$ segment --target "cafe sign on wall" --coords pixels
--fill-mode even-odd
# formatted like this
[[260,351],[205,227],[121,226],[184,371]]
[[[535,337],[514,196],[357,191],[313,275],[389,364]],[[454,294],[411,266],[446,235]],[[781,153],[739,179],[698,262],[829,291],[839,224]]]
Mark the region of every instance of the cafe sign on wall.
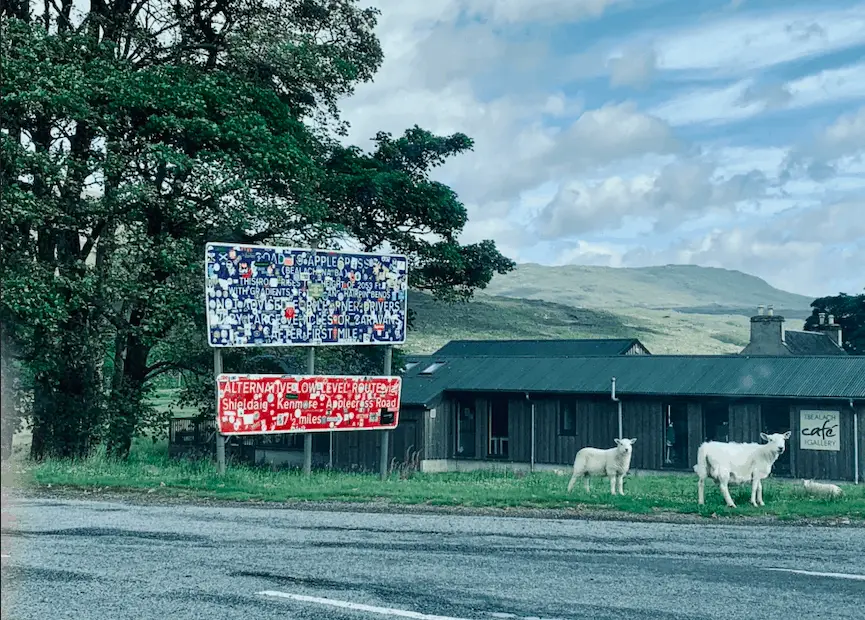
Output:
[[800,445],[801,449],[811,450],[840,451],[840,412],[832,410],[804,410],[800,410]]

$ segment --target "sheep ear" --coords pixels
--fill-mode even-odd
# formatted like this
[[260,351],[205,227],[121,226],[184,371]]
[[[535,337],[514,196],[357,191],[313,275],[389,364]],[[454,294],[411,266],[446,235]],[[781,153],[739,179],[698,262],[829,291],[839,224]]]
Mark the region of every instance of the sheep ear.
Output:
[[762,432],[760,434],[761,439],[768,442],[769,438],[767,434]]
[[631,438],[630,441],[632,444],[636,442],[637,440],[637,438]]
[[784,439],[789,439],[791,435],[791,431],[788,431],[784,433]]
[[620,439],[616,438],[614,438],[614,442],[616,445],[620,445]]

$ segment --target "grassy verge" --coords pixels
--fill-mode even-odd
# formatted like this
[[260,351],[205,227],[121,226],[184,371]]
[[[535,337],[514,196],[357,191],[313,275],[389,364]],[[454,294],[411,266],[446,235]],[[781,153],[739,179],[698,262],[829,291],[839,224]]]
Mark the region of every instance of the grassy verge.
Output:
[[19,481],[26,488],[67,488],[112,491],[128,491],[174,497],[247,501],[298,502],[385,502],[397,505],[425,505],[480,508],[609,509],[637,514],[673,513],[727,516],[774,516],[781,519],[846,518],[859,521],[865,520],[865,487],[844,484],[845,496],[837,501],[806,497],[798,486],[786,481],[770,480],[764,484],[765,507],[757,509],[748,504],[750,488],[736,487],[733,496],[739,508],[727,510],[715,485],[707,485],[707,505],[700,509],[696,504],[696,479],[690,476],[644,476],[627,478],[625,485],[626,497],[611,497],[606,480],[595,479],[588,495],[579,484],[570,496],[566,492],[568,478],[551,473],[521,474],[493,472],[418,474],[402,479],[395,475],[387,481],[380,481],[376,475],[320,472],[307,478],[296,472],[232,466],[224,477],[218,476],[212,463],[173,461],[164,456],[164,446],[140,444],[128,462],[114,462],[100,455],[84,461],[51,461],[35,464],[19,461],[13,464]]

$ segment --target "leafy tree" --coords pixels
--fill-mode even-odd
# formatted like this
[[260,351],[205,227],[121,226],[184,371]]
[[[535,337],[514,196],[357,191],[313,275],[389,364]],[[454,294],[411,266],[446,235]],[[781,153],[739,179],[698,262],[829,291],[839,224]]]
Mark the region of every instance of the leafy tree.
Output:
[[[448,298],[463,299],[514,264],[500,255],[491,241],[462,247],[457,238],[466,221],[465,209],[450,189],[429,179],[430,169],[472,146],[467,136],[437,137],[416,127],[397,140],[379,133],[373,155],[339,145],[333,136],[344,130],[336,104],[359,82],[370,79],[381,62],[381,49],[372,31],[377,12],[358,8],[354,0],[140,0],[93,3],[88,11],[77,15],[70,0],[62,0],[33,15],[26,1],[2,5],[3,78],[0,87],[0,170],[2,177],[3,292],[0,319],[33,374],[33,457],[84,455],[102,438],[112,455],[126,456],[133,434],[161,422],[145,404],[149,384],[162,373],[179,369],[207,380],[211,355],[203,340],[201,260],[205,241],[343,244],[394,248],[413,257],[412,285]],[[368,368],[376,353],[344,349],[323,355],[322,364],[335,368]]]
[[833,315],[835,321],[841,328],[844,349],[851,355],[865,355],[865,293],[853,296],[842,293],[838,295],[822,297],[815,300],[811,303],[812,313],[805,321],[805,331],[820,331],[819,314]]

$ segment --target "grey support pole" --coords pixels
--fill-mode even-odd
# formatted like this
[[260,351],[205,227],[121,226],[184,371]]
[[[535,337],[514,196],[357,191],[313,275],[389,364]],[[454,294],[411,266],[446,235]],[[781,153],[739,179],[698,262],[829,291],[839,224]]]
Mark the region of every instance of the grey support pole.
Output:
[[536,412],[535,404],[532,400],[531,405],[531,456],[530,471],[533,472],[535,471],[535,465],[536,433],[536,420],[535,416]]
[[[388,464],[389,448],[390,430],[382,431],[380,451],[380,474],[381,480],[386,480],[388,475]],[[384,366],[384,376],[392,376],[392,371],[393,349],[389,344],[385,349]]]
[[218,474],[224,476],[226,469],[225,438],[221,433],[218,417],[218,404],[219,394],[218,377],[223,371],[223,366],[222,353],[220,348],[214,348],[214,376],[216,383],[216,400],[217,416],[216,439],[216,454]]
[[[304,475],[310,476],[311,472],[312,460],[312,433],[306,433],[304,436],[304,460],[303,469]],[[309,347],[307,351],[307,374],[312,376],[315,372],[315,347]]]

